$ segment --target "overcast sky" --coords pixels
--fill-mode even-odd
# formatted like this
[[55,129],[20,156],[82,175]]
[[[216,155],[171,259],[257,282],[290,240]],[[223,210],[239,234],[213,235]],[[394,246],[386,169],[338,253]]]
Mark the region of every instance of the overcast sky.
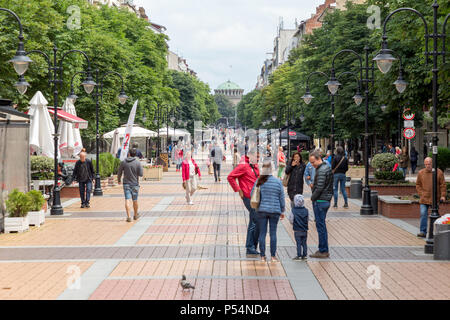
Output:
[[143,6],[151,21],[162,25],[167,28],[166,34],[170,37],[169,45],[171,50],[185,58],[190,68],[197,72],[199,78],[209,84],[212,90],[225,81],[230,80],[238,84],[247,93],[254,89],[259,72],[268,53],[273,51],[273,43],[280,17],[283,17],[285,28],[294,28],[296,17],[299,22],[307,19],[324,0],[133,0],[137,6]]

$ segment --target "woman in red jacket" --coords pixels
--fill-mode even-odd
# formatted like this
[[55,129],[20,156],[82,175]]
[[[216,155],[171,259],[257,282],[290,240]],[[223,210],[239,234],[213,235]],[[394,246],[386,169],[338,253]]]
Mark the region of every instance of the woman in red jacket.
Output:
[[189,206],[194,204],[191,198],[197,189],[198,188],[197,175],[199,180],[201,180],[201,173],[199,168],[195,161],[191,156],[191,152],[186,152],[186,156],[182,163],[182,170],[183,186],[186,191],[186,199]]

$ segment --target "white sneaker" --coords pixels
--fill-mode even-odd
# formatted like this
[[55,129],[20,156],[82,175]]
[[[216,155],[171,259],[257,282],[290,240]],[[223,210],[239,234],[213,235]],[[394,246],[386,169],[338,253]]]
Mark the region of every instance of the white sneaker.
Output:
[[191,201],[187,204],[191,205],[194,205],[193,201]]

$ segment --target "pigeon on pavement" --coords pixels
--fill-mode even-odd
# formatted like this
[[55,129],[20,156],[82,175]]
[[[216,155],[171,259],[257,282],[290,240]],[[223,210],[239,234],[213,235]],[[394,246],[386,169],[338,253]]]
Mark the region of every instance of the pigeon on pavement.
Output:
[[186,276],[184,275],[182,275],[182,279],[180,280],[180,284],[183,289],[182,288],[183,292],[185,289],[195,289],[195,287],[188,282],[187,283]]

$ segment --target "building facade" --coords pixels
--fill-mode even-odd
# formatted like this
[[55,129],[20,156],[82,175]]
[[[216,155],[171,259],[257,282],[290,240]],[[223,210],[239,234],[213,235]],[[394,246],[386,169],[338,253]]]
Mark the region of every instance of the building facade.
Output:
[[241,101],[244,91],[243,89],[242,89],[236,84],[228,80],[228,81],[222,84],[216,89],[215,90],[215,95],[219,94],[223,95],[235,106]]

